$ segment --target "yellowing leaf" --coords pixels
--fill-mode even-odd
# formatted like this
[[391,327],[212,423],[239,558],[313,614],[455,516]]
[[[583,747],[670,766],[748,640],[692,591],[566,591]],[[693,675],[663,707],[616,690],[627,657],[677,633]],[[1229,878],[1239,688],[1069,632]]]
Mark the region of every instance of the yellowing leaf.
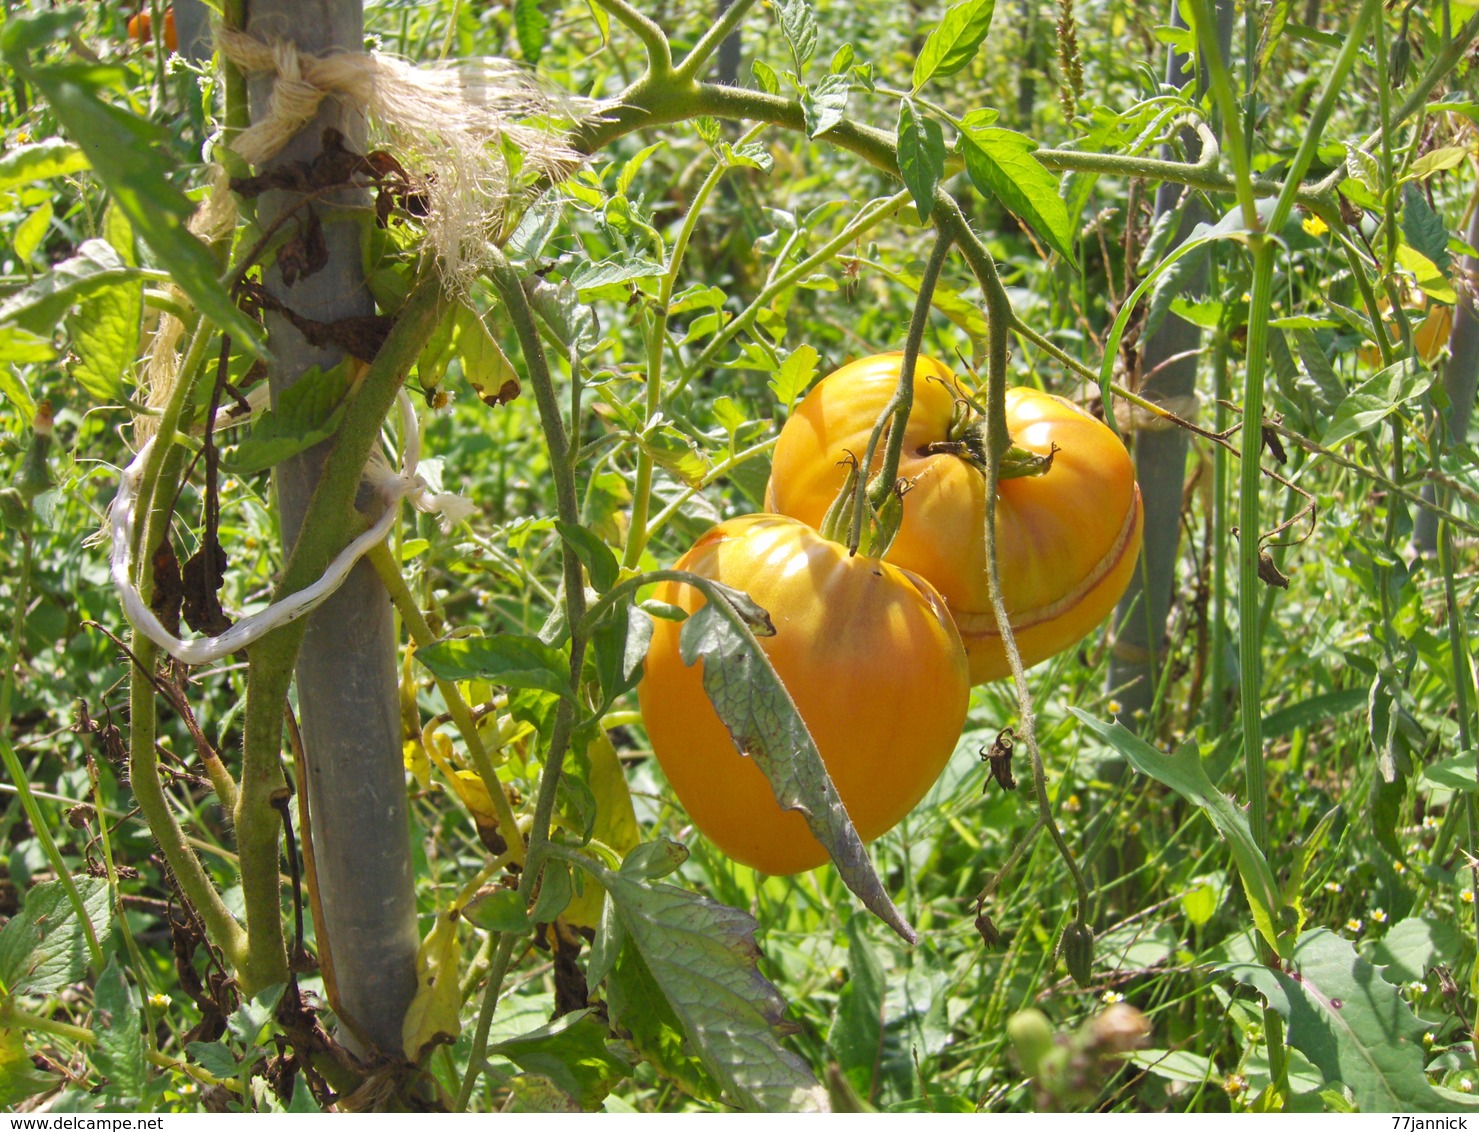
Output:
[[408,1061],[415,1063],[432,1047],[454,1041],[459,1034],[461,997],[457,974],[458,945],[455,914],[439,913],[432,928],[418,950],[417,963],[417,991],[406,1013],[402,1030],[403,1051]]

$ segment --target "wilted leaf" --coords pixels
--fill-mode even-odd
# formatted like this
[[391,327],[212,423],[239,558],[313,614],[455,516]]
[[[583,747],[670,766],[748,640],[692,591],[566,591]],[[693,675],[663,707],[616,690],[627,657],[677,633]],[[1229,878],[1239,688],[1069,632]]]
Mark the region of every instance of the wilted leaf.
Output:
[[[786,1029],[784,1000],[758,969],[759,951],[754,942],[755,922],[748,914],[670,885],[645,885],[624,872],[613,872],[586,860],[585,867],[605,887],[629,949],[634,951],[657,993],[656,999],[669,1010],[706,1069],[738,1105],[751,1110],[792,1112],[824,1108],[826,1095],[802,1059],[782,1047],[779,1040]],[[655,1005],[651,998],[623,996],[620,1006],[613,1001],[613,1021],[624,1026],[623,1013],[634,1005],[649,1010]]]
[[752,758],[767,779],[781,808],[801,813],[814,837],[828,852],[846,884],[870,910],[911,944],[917,937],[886,893],[791,697],[766,656],[733,607],[722,609],[712,598],[686,619],[680,633],[680,657],[687,666],[702,661],[702,685],[738,751]]
[[489,1052],[506,1058],[528,1073],[537,1074],[549,1080],[572,1098],[580,1109],[590,1111],[597,1109],[616,1084],[631,1075],[632,1062],[621,1055],[619,1044],[609,1042],[608,1028],[587,1009],[566,1015],[547,1025],[519,1036],[490,1045]]
[[461,994],[458,980],[457,961],[460,954],[457,938],[457,918],[451,913],[439,912],[434,925],[417,950],[417,991],[406,1012],[402,1029],[403,1052],[408,1061],[416,1064],[429,1048],[455,1040],[460,1031]]

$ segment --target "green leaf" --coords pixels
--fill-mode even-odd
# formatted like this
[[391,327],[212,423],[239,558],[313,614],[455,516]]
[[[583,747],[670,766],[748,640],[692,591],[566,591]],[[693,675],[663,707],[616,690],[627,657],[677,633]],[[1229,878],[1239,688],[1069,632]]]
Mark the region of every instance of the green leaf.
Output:
[[92,63],[69,63],[25,68],[26,74],[46,99],[67,132],[90,156],[94,172],[175,282],[203,314],[255,352],[262,352],[262,330],[238,309],[216,276],[221,268],[203,244],[185,226],[197,206],[169,179],[175,164],[162,147],[169,142],[168,131],[103,100],[108,87],[131,88],[130,75],[124,68]]
[[546,43],[546,33],[549,26],[548,17],[540,10],[540,0],[514,0],[513,18],[517,37],[524,59],[532,66],[538,64]]
[[349,363],[342,362],[327,371],[312,367],[279,396],[276,408],[268,410],[254,423],[249,434],[236,446],[223,453],[222,466],[237,474],[244,475],[260,472],[329,438],[335,433],[347,407]]
[[848,76],[832,74],[827,76],[814,86],[802,90],[801,99],[807,135],[814,138],[824,134],[843,120],[845,116],[851,87]]
[[221,1078],[233,1078],[240,1070],[235,1056],[227,1045],[221,1042],[190,1042],[186,1047],[186,1052],[192,1060],[214,1076]]
[[227,1032],[250,1051],[263,1047],[269,1043],[272,1034],[277,1032],[276,1010],[287,985],[279,983],[265,988],[250,1000],[241,1004],[226,1021]]
[[637,256],[603,260],[594,262],[582,261],[570,272],[569,281],[581,293],[617,284],[625,283],[644,278],[659,277],[666,273],[662,264]]
[[945,169],[945,147],[942,128],[933,117],[919,115],[911,99],[901,99],[898,120],[898,157],[901,175],[915,202],[921,220],[927,220],[931,214],[934,194]]
[[546,866],[540,878],[539,893],[532,908],[527,915],[532,924],[551,924],[568,906],[573,895],[573,887],[569,869],[563,862],[551,861]]
[[1228,844],[1239,872],[1256,927],[1278,954],[1287,956],[1290,941],[1278,931],[1281,900],[1273,872],[1253,838],[1243,811],[1217,789],[1208,777],[1196,744],[1189,741],[1169,756],[1162,753],[1118,722],[1107,724],[1074,707],[1073,714],[1095,734],[1125,757],[1136,769],[1173,790],[1202,810]]
[[1323,927],[1306,933],[1294,948],[1288,970],[1272,970],[1260,964],[1235,964],[1221,969],[1241,983],[1255,987],[1287,1022],[1287,1040],[1321,1072],[1326,1082],[1348,1087],[1362,1112],[1442,1111],[1438,1098],[1424,1073],[1424,1056],[1421,1035],[1428,1027],[1416,1018],[1395,987],[1383,980],[1375,968],[1356,953],[1351,944]]
[[685,621],[680,632],[680,657],[687,666],[702,661],[702,685],[738,751],[752,759],[768,780],[781,809],[800,812],[813,835],[829,853],[844,882],[870,910],[911,944],[917,937],[888,896],[828,774],[815,745],[790,696],[745,621],[745,613],[730,602],[717,602],[711,598]]
[[[22,911],[11,918],[0,932],[0,994],[49,994],[86,976],[90,955],[83,924],[78,917],[61,881],[51,881],[34,885],[26,894]],[[106,881],[88,876],[77,876],[72,879],[100,944],[106,943],[111,919]]]
[[[1425,255],[1406,243],[1400,243],[1396,250],[1396,261],[1401,268],[1411,273],[1418,287],[1423,293],[1440,302],[1451,305],[1457,303],[1457,293],[1443,270]],[[1443,254],[1447,258],[1446,245]]]
[[1476,771],[1476,756],[1474,751],[1470,750],[1455,756],[1435,762],[1424,767],[1421,777],[1426,781],[1446,789],[1469,793],[1479,792],[1479,771]]
[[1446,275],[1451,263],[1448,248],[1449,233],[1442,219],[1430,206],[1423,192],[1410,183],[1404,186],[1401,224],[1405,242],[1433,264],[1440,274]]
[[491,684],[512,688],[538,689],[571,699],[569,660],[561,651],[532,637],[509,634],[500,634],[490,637],[445,639],[415,652],[416,658],[434,674],[448,680],[482,679]]
[[[581,863],[607,892],[628,947],[635,951],[658,994],[709,1074],[719,1083],[732,1100],[747,1110],[790,1112],[825,1109],[826,1094],[801,1058],[781,1046],[780,1037],[788,1031],[783,998],[758,970],[759,951],[754,939],[756,923],[748,914],[668,884],[645,884],[623,872],[612,872],[582,857]],[[641,999],[618,993],[611,997],[613,1023],[627,1027],[626,1017]]]
[[1285,339],[1291,339],[1309,381],[1297,381],[1297,387],[1307,400],[1312,422],[1328,420],[1345,395],[1345,384],[1329,362],[1326,352],[1310,329],[1300,329],[1291,334],[1285,332]]
[[1347,395],[1336,409],[1334,416],[1320,441],[1324,447],[1333,447],[1373,427],[1400,406],[1424,393],[1432,384],[1435,375],[1414,358],[1406,358],[1379,372]]
[[20,366],[42,363],[53,360],[56,356],[55,348],[50,340],[17,327],[0,326],[0,394],[16,406],[26,424],[30,424],[35,414],[35,402],[19,370]]
[[47,200],[24,220],[13,229],[11,237],[12,249],[17,259],[22,263],[29,263],[40,246],[50,228],[54,213],[52,202]]
[[56,1087],[63,1080],[58,1076],[37,1071],[25,1047],[23,1033],[16,1028],[0,1029],[0,1106],[12,1113],[17,1104],[27,1098]]
[[1423,980],[1434,965],[1445,964],[1456,969],[1463,959],[1466,943],[1463,932],[1453,923],[1414,916],[1393,925],[1386,935],[1367,949],[1370,961],[1382,970],[1387,981],[1399,985]]
[[76,255],[56,265],[36,282],[5,299],[0,305],[0,324],[11,324],[41,336],[48,336],[72,307],[103,289],[138,277],[139,271],[128,266],[108,243],[98,238],[82,242]]
[[587,351],[596,344],[599,334],[596,318],[591,308],[582,304],[575,286],[565,279],[556,284],[536,276],[525,280],[525,289],[532,307],[567,350]]
[[633,1062],[620,1053],[621,1045],[609,1041],[608,1027],[588,1010],[580,1010],[566,1015],[536,1030],[490,1045],[488,1051],[506,1058],[524,1071],[545,1077],[570,1096],[584,1111],[595,1111],[620,1080],[631,1077]]
[[60,138],[53,138],[42,142],[20,146],[0,155],[0,192],[6,192],[42,180],[75,174],[89,168],[88,161],[80,148]]
[[849,918],[845,929],[848,942],[847,980],[838,995],[837,1008],[827,1035],[827,1047],[853,1090],[863,1099],[871,1100],[878,1095],[880,1054],[885,1040],[884,1024],[887,984],[883,970],[866,937],[864,917],[855,914]]
[[140,1018],[122,970],[112,959],[98,980],[95,989],[94,1029],[98,1038],[94,1056],[97,1067],[109,1081],[108,1095],[116,1101],[138,1101],[147,1091],[150,1073]]
[[557,520],[555,524],[557,532],[570,545],[586,568],[592,585],[598,593],[604,593],[614,585],[619,578],[620,567],[613,552],[601,538],[586,527]]
[[1460,146],[1449,146],[1435,149],[1414,160],[1403,178],[1404,181],[1424,181],[1436,173],[1457,167],[1464,162],[1472,151],[1472,147]]
[[1275,738],[1328,721],[1333,721],[1367,704],[1368,691],[1362,688],[1351,688],[1318,695],[1281,709],[1264,717],[1262,727],[1265,738]]
[[776,375],[768,383],[779,401],[789,412],[801,395],[809,386],[816,376],[819,359],[818,351],[807,343],[799,346],[785,359]]
[[758,59],[752,62],[752,72],[760,89],[766,93],[774,95],[780,93],[780,82],[775,72],[769,65]]
[[1198,1086],[1219,1076],[1215,1064],[1205,1056],[1186,1050],[1147,1049],[1133,1052],[1125,1059],[1130,1063],[1166,1080],[1187,1085]]
[[791,51],[798,73],[813,55],[817,44],[817,27],[815,15],[808,0],[783,0],[775,7],[783,35]]
[[76,359],[71,374],[90,395],[105,403],[127,400],[130,391],[126,378],[136,360],[143,309],[143,283],[139,279],[113,283],[85,300],[66,320]]
[[913,72],[913,90],[917,91],[934,77],[945,77],[957,73],[971,62],[988,33],[994,9],[994,0],[963,0],[947,9],[940,23],[929,34],[915,61]]
[[1006,129],[989,127],[972,129],[960,135],[960,144],[971,180],[982,194],[997,196],[1009,210],[1036,230],[1048,244],[1072,265],[1077,266],[1073,248],[1073,228],[1065,203],[1059,195],[1057,178],[1031,155],[1037,144],[1025,135]]
[[[723,1094],[723,1087],[709,1072],[695,1043],[688,1040],[683,1024],[654,978],[637,947],[627,940],[614,910],[608,907],[608,916],[619,939],[613,967],[605,974],[605,997],[613,1023],[629,1034],[634,1048],[661,1076],[673,1082],[687,1094],[700,1101],[719,1101]],[[596,968],[596,952],[593,948],[591,967]]]
[[492,892],[476,897],[463,910],[464,917],[477,926],[492,932],[507,932],[519,935],[525,934],[532,930],[533,924],[523,899],[514,889],[496,889]]

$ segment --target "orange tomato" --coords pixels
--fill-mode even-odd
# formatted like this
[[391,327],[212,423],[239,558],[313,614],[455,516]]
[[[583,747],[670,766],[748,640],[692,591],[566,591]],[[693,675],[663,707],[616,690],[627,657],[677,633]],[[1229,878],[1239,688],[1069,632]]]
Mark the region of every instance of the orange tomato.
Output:
[[[1044,457],[1058,446],[1046,474],[1001,480],[996,503],[998,554],[1004,600],[1024,666],[1035,664],[1077,643],[1108,615],[1129,584],[1138,558],[1142,528],[1140,498],[1132,462],[1122,443],[1108,427],[1065,399],[1021,387],[1007,391],[1007,422],[1015,445]],[[989,599],[985,547],[985,476],[978,464],[951,452],[926,450],[932,444],[948,441],[954,410],[963,390],[947,366],[922,356],[916,368],[913,403],[898,473],[914,482],[903,502],[903,522],[886,559],[925,578],[946,598],[968,652],[973,684],[1010,674]],[[772,510],[818,525],[846,479],[845,452],[862,458],[871,429],[895,388],[902,355],[894,352],[856,360],[825,378],[807,395],[780,432],[766,502]]]
[[[847,551],[798,521],[775,515],[752,515],[725,522],[702,536],[675,567],[744,591],[770,613],[777,634],[759,640],[809,730],[854,826],[865,841],[880,837],[910,811],[939,776],[961,733],[970,696],[967,664],[958,633],[940,597],[928,583],[894,566]],[[702,687],[702,660],[686,666],[678,653],[681,625],[663,620],[656,621],[638,697],[654,753],[693,823],[729,857],[771,875],[787,875],[821,865],[829,858],[799,813],[782,811],[763,772],[737,749]],[[653,596],[692,613],[706,600],[693,586],[663,581]]]
[[[127,33],[129,38],[142,44],[152,43],[152,15],[147,11],[142,11],[128,20]],[[175,52],[178,47],[174,13],[172,7],[165,10],[164,19],[164,45],[168,51]]]

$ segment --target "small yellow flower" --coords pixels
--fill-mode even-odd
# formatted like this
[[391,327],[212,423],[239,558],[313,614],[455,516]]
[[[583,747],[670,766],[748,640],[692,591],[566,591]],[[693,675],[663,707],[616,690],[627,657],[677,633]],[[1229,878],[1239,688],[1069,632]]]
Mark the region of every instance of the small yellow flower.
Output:
[[1111,698],[1106,705],[1108,710],[1111,715],[1116,715],[1123,711],[1123,705],[1119,700]]
[[1302,230],[1311,237],[1319,238],[1328,232],[1328,225],[1318,216],[1313,214],[1306,217],[1302,223]]
[[1459,1083],[1459,1088],[1462,1093],[1472,1093],[1474,1086],[1472,1079],[1465,1077]]
[[1433,1031],[1428,1031],[1423,1034],[1422,1041],[1425,1046],[1432,1046],[1435,1041],[1435,1037]]
[[1472,904],[1474,901],[1474,894],[1472,890],[1465,890],[1460,895],[1461,901],[1467,904]]
[[1400,861],[1394,861],[1393,864],[1394,871],[1399,874],[1405,873],[1407,870],[1405,864]]
[[1346,929],[1354,933],[1360,933],[1363,929],[1363,921],[1357,918],[1350,918],[1346,923]]
[[1343,892],[1343,887],[1339,882],[1331,881],[1325,883],[1324,887],[1326,891],[1337,894]]
[[1240,1074],[1234,1073],[1226,1075],[1223,1084],[1224,1089],[1230,1096],[1237,1097],[1246,1091],[1248,1087],[1247,1079]]
[[1118,992],[1111,990],[1106,990],[1101,997],[1103,1002],[1107,1005],[1111,1005],[1123,1002],[1125,996]]
[[1376,923],[1385,923],[1388,917],[1384,910],[1380,908],[1376,908],[1371,911],[1371,919]]
[[1082,807],[1079,797],[1075,794],[1071,794],[1065,801],[1063,805],[1064,811],[1070,813],[1076,813],[1080,811]]
[[160,993],[156,992],[149,995],[148,1000],[150,1006],[157,1009],[165,1009],[171,1004],[172,1000],[168,994]]

